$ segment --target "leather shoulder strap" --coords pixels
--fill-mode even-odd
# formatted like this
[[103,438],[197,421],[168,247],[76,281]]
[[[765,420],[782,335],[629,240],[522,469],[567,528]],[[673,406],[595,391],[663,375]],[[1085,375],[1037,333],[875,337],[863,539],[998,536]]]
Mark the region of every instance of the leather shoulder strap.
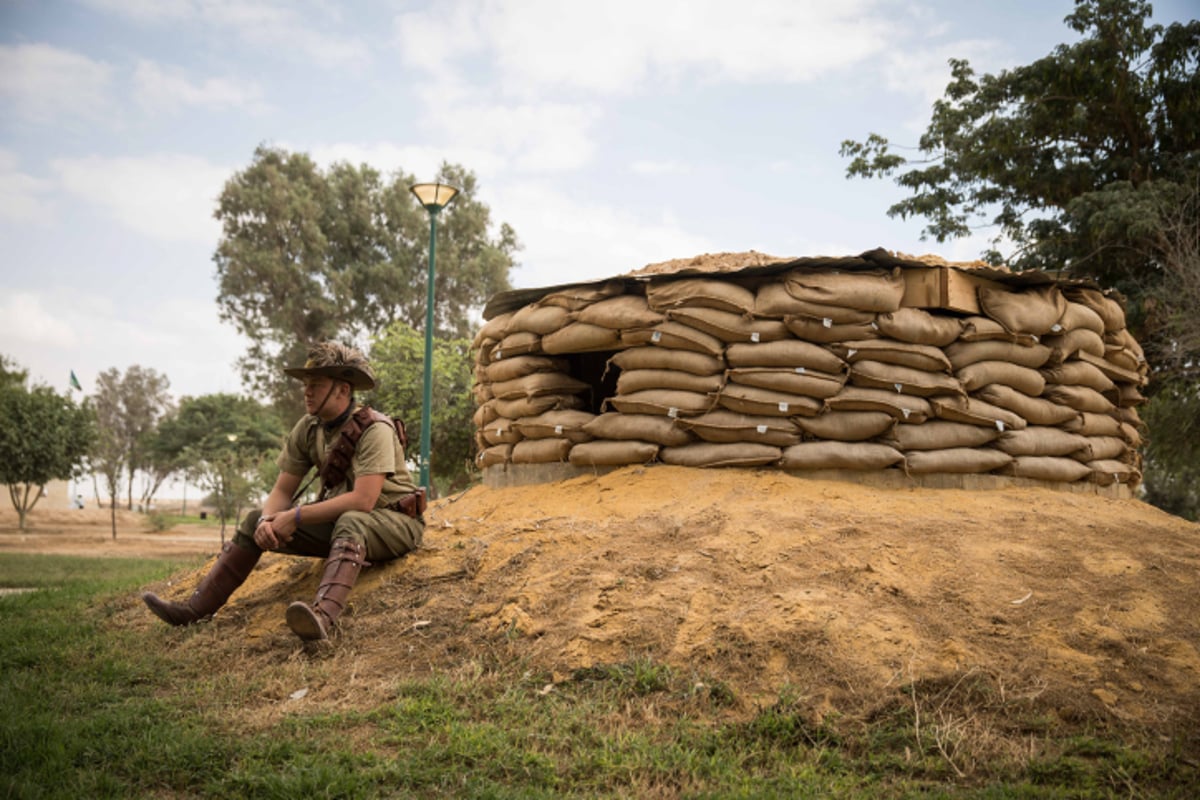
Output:
[[358,443],[365,430],[371,425],[377,423],[385,423],[396,426],[403,445],[405,441],[403,434],[403,423],[365,405],[355,411],[343,426],[337,440],[328,453],[325,462],[320,471],[322,486],[319,499],[323,499],[332,488],[340,485],[345,481]]

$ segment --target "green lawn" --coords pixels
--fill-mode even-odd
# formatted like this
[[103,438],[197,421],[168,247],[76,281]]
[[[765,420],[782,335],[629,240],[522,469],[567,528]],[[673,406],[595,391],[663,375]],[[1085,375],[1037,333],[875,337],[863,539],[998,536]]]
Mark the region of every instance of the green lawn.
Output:
[[476,797],[480,798],[727,797],[941,797],[990,798],[1193,797],[1198,778],[1193,753],[1077,732],[1049,744],[1043,731],[1039,759],[1012,758],[961,770],[969,754],[946,728],[926,732],[902,704],[878,719],[846,730],[809,724],[788,698],[735,723],[726,712],[734,697],[728,686],[699,684],[665,666],[639,660],[581,671],[549,690],[546,679],[517,664],[465,678],[397,679],[387,701],[370,710],[293,712],[266,726],[234,725],[223,711],[241,703],[247,681],[236,663],[223,664],[223,675],[205,674],[151,634],[116,623],[114,610],[145,584],[161,579],[188,563],[0,554],[0,587],[36,587],[38,591],[0,596],[0,796],[22,798],[273,798]]

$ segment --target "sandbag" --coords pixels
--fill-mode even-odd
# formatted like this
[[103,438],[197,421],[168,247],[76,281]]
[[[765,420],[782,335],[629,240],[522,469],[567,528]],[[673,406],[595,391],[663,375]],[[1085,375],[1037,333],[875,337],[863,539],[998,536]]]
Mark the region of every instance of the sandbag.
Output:
[[498,398],[490,402],[499,416],[514,419],[535,416],[553,409],[578,409],[583,407],[583,401],[575,395],[540,395],[508,400]]
[[778,461],[781,455],[780,448],[764,444],[749,442],[723,443],[700,442],[677,447],[665,447],[660,450],[658,458],[662,463],[681,466],[698,467],[745,467],[766,465]]
[[564,438],[576,443],[589,440],[593,437],[583,429],[597,416],[587,411],[562,409],[548,411],[536,416],[518,419],[513,422],[513,428],[523,437],[529,439],[552,438]]
[[896,423],[893,415],[880,411],[826,411],[814,417],[800,417],[794,418],[795,425],[807,435],[817,439],[844,442],[853,442],[864,441],[880,435],[892,428]]
[[624,370],[619,374],[616,386],[617,394],[626,395],[639,391],[651,389],[664,389],[679,390],[702,393],[715,393],[723,384],[722,375],[697,375],[681,370],[659,369],[638,369],[636,370]]
[[1130,455],[1130,447],[1125,438],[1118,436],[1093,436],[1084,437],[1088,443],[1093,460],[1117,460],[1126,461]]
[[744,342],[768,342],[788,338],[791,334],[781,321],[773,319],[754,318],[747,315],[717,309],[683,307],[667,312],[670,319],[677,321],[709,334],[727,343]]
[[1099,314],[1091,308],[1081,303],[1068,301],[1063,315],[1059,322],[1061,329],[1065,332],[1080,330],[1086,330],[1101,334],[1105,333],[1105,323]]
[[1062,429],[1086,436],[1118,436],[1122,434],[1122,421],[1108,414],[1091,412],[1076,412],[1075,417],[1061,424]]
[[1030,396],[1040,396],[1047,385],[1045,379],[1037,370],[1002,361],[979,361],[956,371],[955,376],[967,392],[971,392],[991,384],[998,384],[1008,386]]
[[916,451],[980,447],[994,441],[1002,433],[997,429],[970,424],[940,420],[931,420],[920,424],[896,424],[885,442],[905,452]]
[[898,268],[889,271],[872,270],[864,271],[845,271],[827,270],[816,272],[798,269],[786,274],[785,283],[788,292],[795,298],[813,303],[851,308],[875,312],[894,312],[900,307],[905,288],[902,270]]
[[1039,397],[1031,397],[1009,386],[998,384],[989,384],[975,391],[972,395],[983,401],[1016,413],[1032,425],[1061,425],[1074,419],[1080,414],[1076,410]]
[[508,326],[515,312],[508,312],[496,316],[485,322],[478,332],[475,338],[476,348],[483,339],[490,339],[497,342],[503,339],[508,333]]
[[1103,358],[1105,351],[1104,341],[1100,335],[1094,331],[1084,328],[1078,328],[1061,334],[1042,337],[1041,343],[1058,353],[1058,361],[1064,361],[1082,353],[1089,353],[1096,357]]
[[583,432],[596,439],[641,441],[670,446],[680,446],[693,440],[689,433],[671,417],[655,414],[641,414],[608,412],[597,416],[582,427]]
[[1031,425],[1023,429],[1004,432],[994,444],[995,448],[1014,456],[1071,456],[1088,452],[1088,438],[1052,427]]
[[932,346],[944,347],[955,341],[962,332],[963,326],[961,319],[950,316],[935,315],[921,309],[904,307],[892,312],[882,313],[877,316],[876,323],[881,333],[886,336],[899,341]]
[[508,325],[508,333],[519,331],[527,331],[541,335],[553,332],[565,326],[570,320],[570,312],[561,307],[546,305],[527,305],[515,311]]
[[1051,332],[1065,313],[1067,301],[1057,286],[1048,285],[1015,291],[980,286],[978,290],[979,306],[986,316],[1000,323],[1007,331],[1039,336]]
[[1042,456],[1018,456],[998,471],[1002,474],[1054,482],[1073,482],[1088,477],[1092,471],[1088,466],[1074,459],[1069,458]]
[[1046,364],[1053,352],[1050,347],[1032,343],[1025,345],[999,340],[959,341],[945,348],[945,353],[955,371],[982,361],[1001,361],[1033,369],[1039,368]]
[[777,319],[792,316],[800,316],[825,321],[831,324],[846,324],[865,323],[874,321],[876,314],[872,311],[859,309],[854,307],[816,302],[797,298],[791,294],[784,283],[769,283],[759,286],[754,313],[756,317]]
[[541,348],[543,352],[551,354],[563,354],[602,351],[616,349],[620,343],[620,336],[618,331],[609,328],[582,322],[573,322],[554,332],[542,337]]
[[980,474],[998,470],[1011,463],[1013,457],[996,449],[984,448],[951,448],[947,449],[906,452],[905,459],[905,469],[909,475],[942,473],[957,474]]
[[719,405],[730,410],[751,415],[778,416],[813,416],[820,412],[822,406],[820,401],[814,398],[732,383],[727,383],[716,398]]
[[802,316],[786,316],[784,322],[789,331],[798,339],[809,342],[832,343],[873,338],[879,335],[875,322],[868,322],[852,324],[834,324],[828,320]]
[[1000,431],[1022,429],[1027,426],[1026,420],[1014,413],[976,398],[968,398],[952,396],[941,396],[932,399],[930,403],[934,413],[938,418],[950,421],[989,427],[993,427]]
[[473,415],[473,421],[476,428],[480,428],[499,417],[499,413],[495,407],[495,400],[490,400],[477,407]]
[[481,437],[487,445],[514,444],[522,440],[523,436],[514,426],[514,420],[502,418],[496,418],[483,427],[479,431]]
[[727,280],[695,278],[673,280],[653,281],[647,287],[646,291],[649,307],[659,312],[684,306],[710,308],[738,313],[749,313],[755,309],[755,294],[751,290]]
[[1143,440],[1141,433],[1135,426],[1122,422],[1120,424],[1120,434],[1132,449],[1136,449],[1142,446]]
[[500,465],[508,463],[513,446],[512,444],[501,444],[492,446],[480,451],[476,456],[476,464],[481,468]]
[[1147,398],[1133,384],[1123,383],[1116,386],[1114,390],[1111,390],[1105,393],[1106,397],[1122,408],[1129,408],[1146,403]]
[[867,360],[892,364],[932,372],[951,372],[951,364],[942,349],[938,347],[901,342],[884,338],[856,341],[848,341],[832,345],[829,349],[850,363]]
[[1042,393],[1044,398],[1079,411],[1084,411],[1103,414],[1111,414],[1117,407],[1100,393],[1090,388],[1074,385],[1048,385]]
[[1033,345],[1038,343],[1038,337],[1028,333],[1016,333],[1008,330],[1000,323],[985,316],[971,316],[963,319],[963,329],[959,339],[965,342],[992,341],[1006,341],[1023,345]]
[[588,390],[590,385],[567,374],[559,372],[537,372],[525,376],[491,384],[493,395],[498,398],[506,400],[552,394],[572,394]]
[[895,391],[899,393],[928,397],[947,394],[963,394],[963,388],[954,377],[941,373],[925,371],[908,367],[874,361],[864,360],[852,364],[850,372],[849,382],[857,386]]
[[484,383],[475,383],[472,387],[472,396],[477,407],[490,400],[495,397],[491,383],[486,382]]
[[716,357],[721,357],[724,350],[724,343],[718,338],[683,323],[669,320],[651,328],[621,331],[620,340],[623,346],[651,345],[668,348],[697,352]]
[[697,352],[650,346],[628,348],[615,354],[608,361],[608,365],[614,365],[623,370],[654,369],[666,369],[682,371],[701,376],[718,375],[723,373],[725,366],[724,361],[717,357]]
[[504,358],[534,353],[541,351],[541,338],[538,334],[527,331],[509,332],[496,346],[491,353],[491,361],[498,361]]
[[1073,384],[1085,386],[1100,392],[1104,392],[1115,388],[1114,382],[1097,367],[1087,362],[1080,360],[1070,360],[1053,367],[1043,368],[1040,372],[1047,384]]
[[563,307],[570,311],[578,311],[590,305],[623,293],[624,289],[623,283],[618,280],[612,280],[603,283],[575,285],[558,289],[536,301],[542,305],[550,305]]
[[826,407],[834,411],[878,411],[887,413],[899,420],[915,423],[923,422],[934,414],[929,401],[921,397],[898,393],[891,391],[853,386],[846,386],[839,394],[825,401]]
[[903,461],[905,456],[897,450],[884,444],[864,442],[804,442],[784,449],[778,465],[784,470],[810,470],[833,469],[862,471],[886,469]]
[[544,438],[540,439],[527,439],[514,444],[510,457],[511,462],[515,464],[530,463],[550,463],[565,462],[572,447],[572,442],[566,439],[556,438]]
[[609,398],[605,402],[623,413],[636,414],[656,414],[673,418],[679,416],[693,416],[703,413],[714,406],[714,398],[708,394],[678,390],[645,390],[626,395],[619,395]]
[[726,374],[727,380],[741,385],[757,387],[785,393],[823,399],[837,394],[846,382],[846,374],[831,374],[805,368],[743,367],[728,370]]
[[567,372],[569,367],[566,359],[534,355],[527,355],[508,358],[487,365],[483,370],[487,381],[497,383],[523,377],[534,373],[545,372]]
[[1121,367],[1101,356],[1094,355],[1088,352],[1080,351],[1077,359],[1096,367],[1113,382],[1124,382],[1137,385],[1142,385],[1146,382],[1144,377],[1136,370]]
[[570,464],[578,466],[616,466],[647,463],[655,459],[659,450],[659,445],[650,442],[632,441],[596,440],[578,444],[571,448],[568,458]]
[[777,446],[786,446],[800,442],[800,435],[795,423],[801,418],[754,416],[727,410],[719,409],[694,417],[679,420],[677,424],[705,441],[718,443],[741,442],[752,442]]
[[625,294],[605,299],[580,309],[574,316],[575,321],[617,330],[635,328],[651,327],[664,321],[665,315],[649,308],[646,298],[640,295]]
[[1082,304],[1097,314],[1103,322],[1105,332],[1112,332],[1125,328],[1126,324],[1124,311],[1120,303],[1096,289],[1084,287],[1066,287],[1063,292],[1071,302]]
[[1132,466],[1123,462],[1114,460],[1097,460],[1086,463],[1091,472],[1089,480],[1100,485],[1107,486],[1115,483],[1134,484],[1140,479],[1140,473]]
[[845,362],[829,350],[819,345],[794,339],[757,344],[730,344],[725,353],[728,364],[732,367],[784,367],[789,368],[802,367],[830,374],[845,372]]

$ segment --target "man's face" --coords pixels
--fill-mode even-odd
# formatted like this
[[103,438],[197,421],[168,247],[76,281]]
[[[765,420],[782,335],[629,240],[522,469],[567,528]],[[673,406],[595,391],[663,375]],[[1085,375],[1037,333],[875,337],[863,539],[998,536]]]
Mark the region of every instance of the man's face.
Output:
[[330,394],[334,384],[334,380],[328,377],[320,376],[313,376],[303,379],[303,394],[306,413],[314,415],[328,396],[333,402],[335,392]]

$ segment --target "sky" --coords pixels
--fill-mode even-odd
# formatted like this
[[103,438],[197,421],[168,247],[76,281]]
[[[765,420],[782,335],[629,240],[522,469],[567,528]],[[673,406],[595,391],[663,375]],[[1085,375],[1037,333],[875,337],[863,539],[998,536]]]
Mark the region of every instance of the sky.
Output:
[[[494,224],[512,225],[522,245],[510,278],[517,289],[599,279],[660,261],[705,253],[754,250],[778,256],[846,255],[876,248],[969,261],[986,249],[988,233],[944,244],[920,240],[921,219],[890,219],[885,211],[904,195],[889,180],[847,180],[839,143],[878,132],[897,144],[915,145],[949,78],[948,58],[967,58],[980,74],[1028,63],[1077,36],[1061,22],[1074,6],[1069,0],[820,0],[473,0],[338,2],[330,0],[0,0],[0,352],[28,371],[32,380],[65,392],[72,369],[89,394],[100,371],[139,365],[166,374],[175,397],[243,391],[235,364],[248,342],[218,316],[213,255],[221,233],[212,211],[225,180],[249,165],[260,143],[309,154],[323,166],[342,160],[432,180],[443,161],[474,171]],[[1156,22],[1193,18],[1193,1],[1154,2]]]

